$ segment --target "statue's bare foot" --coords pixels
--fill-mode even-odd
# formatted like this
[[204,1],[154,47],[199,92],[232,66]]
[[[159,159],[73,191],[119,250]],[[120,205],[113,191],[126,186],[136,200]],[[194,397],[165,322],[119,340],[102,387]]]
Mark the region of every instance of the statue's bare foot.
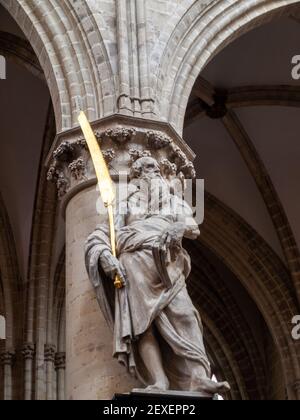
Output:
[[166,380],[161,380],[159,381],[158,381],[154,384],[147,387],[146,390],[147,392],[160,391],[167,391],[169,388],[169,382]]
[[227,393],[231,389],[229,383],[227,382],[223,382],[217,383],[207,378],[202,378],[197,380],[197,385],[191,390],[196,391],[201,391],[212,395],[216,394],[223,395]]

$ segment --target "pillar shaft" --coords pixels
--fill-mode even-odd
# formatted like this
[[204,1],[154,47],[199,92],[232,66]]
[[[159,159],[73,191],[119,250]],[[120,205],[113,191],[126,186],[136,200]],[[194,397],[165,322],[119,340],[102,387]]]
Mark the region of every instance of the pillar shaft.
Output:
[[[62,209],[66,222],[66,389],[66,398],[74,400],[81,399],[92,400],[111,399],[115,393],[127,392],[140,385],[113,357],[113,333],[108,327],[97,302],[95,291],[88,277],[85,265],[84,254],[85,241],[98,225],[108,221],[105,211],[98,214],[97,206],[100,198],[92,162],[86,143],[79,130],[73,130],[59,136],[56,141],[56,148],[51,154],[51,164],[48,177],[57,184],[59,196],[62,200]],[[118,116],[94,123],[93,127],[114,180],[117,184],[122,173],[123,182],[127,179],[133,159],[144,154],[153,154],[170,176],[188,177],[194,175],[194,169],[190,159],[194,157],[191,151],[168,125],[125,117]],[[58,369],[58,395],[62,397],[63,372]]]
[[12,351],[4,351],[0,356],[0,363],[1,363],[3,367],[4,379],[4,400],[12,400],[13,398],[12,389],[13,391],[12,384],[12,369],[15,358],[15,353]]

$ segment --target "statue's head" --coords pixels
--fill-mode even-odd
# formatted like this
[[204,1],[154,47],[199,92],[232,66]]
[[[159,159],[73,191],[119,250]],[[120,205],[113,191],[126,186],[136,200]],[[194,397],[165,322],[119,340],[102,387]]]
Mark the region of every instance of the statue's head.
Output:
[[133,165],[132,166],[130,175],[131,179],[144,178],[152,179],[155,178],[159,178],[161,177],[161,173],[160,166],[156,159],[155,159],[151,157],[142,157],[135,161]]

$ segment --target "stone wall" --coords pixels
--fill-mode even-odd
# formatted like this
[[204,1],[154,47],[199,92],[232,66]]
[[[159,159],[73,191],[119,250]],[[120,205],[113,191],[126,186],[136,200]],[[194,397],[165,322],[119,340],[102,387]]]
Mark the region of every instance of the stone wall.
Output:
[[58,131],[76,126],[76,118],[79,106],[86,111],[91,121],[115,113],[145,117],[170,122],[181,135],[186,104],[193,85],[200,71],[219,49],[248,30],[283,13],[291,13],[290,7],[296,4],[299,0],[191,0],[179,1],[143,0],[127,2],[123,0],[71,0],[33,3],[29,0],[0,0],[1,4],[12,14],[27,36],[37,55],[44,71],[52,97],[55,110]]

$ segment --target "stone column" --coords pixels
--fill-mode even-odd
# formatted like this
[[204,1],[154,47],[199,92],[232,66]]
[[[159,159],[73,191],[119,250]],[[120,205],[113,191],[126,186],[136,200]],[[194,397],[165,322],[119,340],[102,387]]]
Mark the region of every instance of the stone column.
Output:
[[66,358],[66,354],[63,352],[61,352],[56,354],[55,359],[55,367],[57,375],[57,400],[65,400],[65,376]]
[[55,346],[51,344],[46,344],[44,350],[44,356],[46,371],[46,399],[49,400],[53,400],[53,384],[54,366],[56,350]]
[[[58,136],[49,159],[50,168],[48,178],[57,184],[59,196],[62,200],[62,208],[66,221],[66,374],[66,399],[111,399],[115,393],[126,392],[139,385],[112,356],[113,337],[100,310],[85,268],[84,257],[84,243],[99,223],[107,223],[106,216],[98,216],[96,204],[99,199],[99,193],[96,188],[96,179],[86,143],[78,129],[70,131]],[[166,176],[185,177],[194,176],[194,169],[190,160],[195,156],[169,125],[122,116],[113,116],[94,123],[93,127],[116,184],[121,173],[126,180],[133,159],[146,154],[153,154],[161,163],[163,169],[167,172]]]
[[32,398],[32,371],[33,361],[35,353],[35,348],[34,344],[30,343],[25,343],[21,351],[24,359],[24,399],[27,400],[31,400]]
[[8,350],[0,354],[0,363],[3,367],[4,375],[4,400],[11,400],[13,399],[12,390],[12,369],[15,358],[15,352],[11,350]]

